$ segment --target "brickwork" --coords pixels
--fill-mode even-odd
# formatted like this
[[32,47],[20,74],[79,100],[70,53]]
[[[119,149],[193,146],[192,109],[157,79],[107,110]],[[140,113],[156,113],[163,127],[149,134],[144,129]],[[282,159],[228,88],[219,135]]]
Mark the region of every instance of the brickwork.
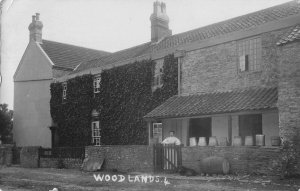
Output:
[[122,172],[131,172],[135,171],[144,172],[149,172],[153,171],[153,147],[149,146],[137,145],[131,145],[117,146],[102,146],[98,147],[94,146],[88,146],[85,151],[87,155],[93,159],[101,158],[105,158],[104,166],[103,166],[105,170],[110,170],[115,169]]
[[182,162],[183,166],[193,169],[200,173],[201,173],[200,161],[205,158],[212,156],[217,156],[226,158],[230,164],[230,173],[235,174],[251,174],[274,175],[280,175],[282,162],[280,158],[281,148],[277,147],[215,147],[199,147],[186,147],[182,148]]
[[278,53],[279,49],[276,43],[280,38],[288,29],[284,29],[265,33],[260,35],[262,44],[261,71],[238,72],[239,59],[237,51],[237,41],[233,41],[222,44],[189,52],[186,55],[183,59],[182,70],[182,77],[181,92],[184,94],[192,94],[205,92],[222,91],[230,90],[239,88],[256,87],[264,87],[277,86],[278,82],[278,69],[279,55]]
[[[60,166],[59,164],[60,162],[58,158],[40,158],[40,168],[59,168]],[[62,163],[64,168],[69,169],[80,169],[83,161],[80,159],[75,159],[69,158],[71,159],[62,159]]]

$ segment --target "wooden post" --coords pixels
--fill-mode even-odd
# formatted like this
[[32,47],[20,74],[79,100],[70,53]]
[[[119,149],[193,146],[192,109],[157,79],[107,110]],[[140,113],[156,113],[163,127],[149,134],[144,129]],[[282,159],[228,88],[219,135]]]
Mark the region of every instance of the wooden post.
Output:
[[232,116],[230,115],[228,115],[228,139],[229,145],[232,145]]

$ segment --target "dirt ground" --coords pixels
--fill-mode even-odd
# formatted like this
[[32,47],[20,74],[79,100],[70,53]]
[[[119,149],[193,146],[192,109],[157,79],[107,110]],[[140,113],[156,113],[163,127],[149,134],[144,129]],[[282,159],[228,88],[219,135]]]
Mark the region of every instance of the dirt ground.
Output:
[[[0,170],[0,191],[13,191],[26,191],[30,190],[43,191],[47,191],[56,188],[60,191],[114,191],[118,190],[125,191],[171,190],[180,191],[185,190],[218,191],[237,190],[241,191],[256,190],[291,190],[298,191],[300,188],[300,179],[295,179],[281,180],[277,177],[253,176],[234,176],[230,175],[222,176],[201,176],[187,177],[176,174],[149,174],[137,173],[124,174],[116,172],[98,172],[94,173],[90,172],[82,172],[78,170],[70,169],[48,169],[44,168],[36,169],[28,169],[15,166],[13,167],[2,167]],[[96,177],[98,181],[94,178]]]

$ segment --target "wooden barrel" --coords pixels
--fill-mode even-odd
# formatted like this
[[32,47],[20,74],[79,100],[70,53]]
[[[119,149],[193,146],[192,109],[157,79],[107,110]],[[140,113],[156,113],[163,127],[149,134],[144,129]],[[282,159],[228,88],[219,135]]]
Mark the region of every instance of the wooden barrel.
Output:
[[271,139],[271,145],[274,146],[280,146],[281,142],[281,140],[279,136],[272,136]]
[[217,145],[217,140],[216,136],[213,136],[209,138],[209,146],[217,146],[218,144]]
[[196,140],[196,138],[194,137],[192,137],[188,140],[190,140],[190,146],[196,146],[197,145]]
[[239,136],[234,136],[233,142],[233,146],[242,146],[242,138]]
[[263,135],[257,134],[256,137],[256,146],[265,146],[265,135]]
[[228,160],[224,159],[226,158],[213,156],[211,157],[206,158],[202,160],[201,159],[200,168],[202,173],[211,174],[228,174],[230,169],[230,166]]
[[220,137],[218,140],[218,145],[221,146],[228,146],[228,144],[227,137]]
[[245,146],[253,146],[254,145],[253,136],[246,136],[245,139]]
[[206,137],[199,137],[198,146],[207,146]]

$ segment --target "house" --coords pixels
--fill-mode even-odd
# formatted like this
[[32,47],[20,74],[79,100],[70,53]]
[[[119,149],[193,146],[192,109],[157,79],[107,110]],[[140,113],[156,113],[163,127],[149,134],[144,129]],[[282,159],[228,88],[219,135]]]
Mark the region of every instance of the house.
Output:
[[51,132],[49,128],[53,125],[50,113],[50,108],[49,104],[50,100],[50,84],[56,79],[72,71],[80,63],[89,59],[106,55],[110,53],[71,45],[55,42],[42,39],[42,33],[43,25],[39,18],[39,13],[31,17],[33,18],[28,28],[30,33],[29,38],[29,42],[16,71],[14,75],[14,129],[13,127],[14,140],[18,146],[38,146],[51,147]]
[[[103,56],[96,58],[91,57],[80,63],[70,59],[70,63],[73,67],[73,71],[56,79],[57,90],[60,94],[52,95],[52,100],[58,100],[55,106],[51,106],[53,112],[68,106],[67,111],[71,111],[79,101],[74,97],[68,100],[69,93],[74,93],[74,80],[86,75],[94,76],[92,81],[88,77],[84,82],[89,82],[93,88],[94,98],[99,94],[102,83],[108,83],[107,77],[110,71],[116,73],[110,76],[118,76],[117,70],[122,67],[142,63],[146,60],[154,61],[155,65],[152,71],[153,82],[150,90],[154,92],[164,87],[165,83],[164,78],[165,73],[164,68],[166,57],[171,54],[176,61],[172,62],[176,67],[176,95],[170,95],[169,99],[163,99],[159,106],[151,109],[146,113],[137,111],[135,117],[140,121],[142,117],[148,122],[147,130],[129,123],[127,129],[133,130],[124,132],[120,129],[112,128],[110,133],[102,134],[101,128],[108,128],[108,123],[101,125],[101,119],[108,118],[116,113],[103,112],[103,107],[98,107],[92,96],[85,94],[84,100],[92,100],[81,103],[91,104],[84,108],[84,112],[77,116],[87,116],[83,125],[87,125],[88,133],[93,144],[99,145],[106,136],[115,136],[120,131],[118,139],[124,139],[126,143],[130,143],[130,139],[140,137],[135,134],[134,128],[141,128],[143,133],[148,133],[148,143],[160,141],[167,137],[170,131],[175,131],[176,135],[188,147],[190,138],[209,137],[214,136],[218,139],[225,138],[232,144],[235,136],[241,136],[244,140],[246,136],[264,134],[267,146],[271,146],[271,137],[276,136],[282,137],[286,140],[293,140],[299,136],[300,112],[300,84],[299,47],[300,5],[299,1],[293,1],[245,15],[182,33],[173,35],[168,25],[169,21],[166,11],[166,4],[155,1],[153,8],[153,12],[150,18],[151,22],[151,41],[140,45]],[[58,129],[67,125],[63,118],[58,119],[58,115],[51,116]],[[21,67],[17,71],[15,78],[15,91],[18,92],[18,80],[21,76]],[[46,52],[45,47],[48,41],[41,43],[33,43],[35,47],[39,47]],[[76,116],[72,116],[72,125],[76,125]],[[77,135],[87,136],[86,132],[77,132]],[[71,129],[67,129],[65,133],[70,137]],[[54,77],[52,75],[48,82],[48,88]],[[73,83],[73,89],[69,90],[69,84]],[[52,125],[49,117],[49,123],[42,126]],[[19,103],[17,98],[15,105]]]

